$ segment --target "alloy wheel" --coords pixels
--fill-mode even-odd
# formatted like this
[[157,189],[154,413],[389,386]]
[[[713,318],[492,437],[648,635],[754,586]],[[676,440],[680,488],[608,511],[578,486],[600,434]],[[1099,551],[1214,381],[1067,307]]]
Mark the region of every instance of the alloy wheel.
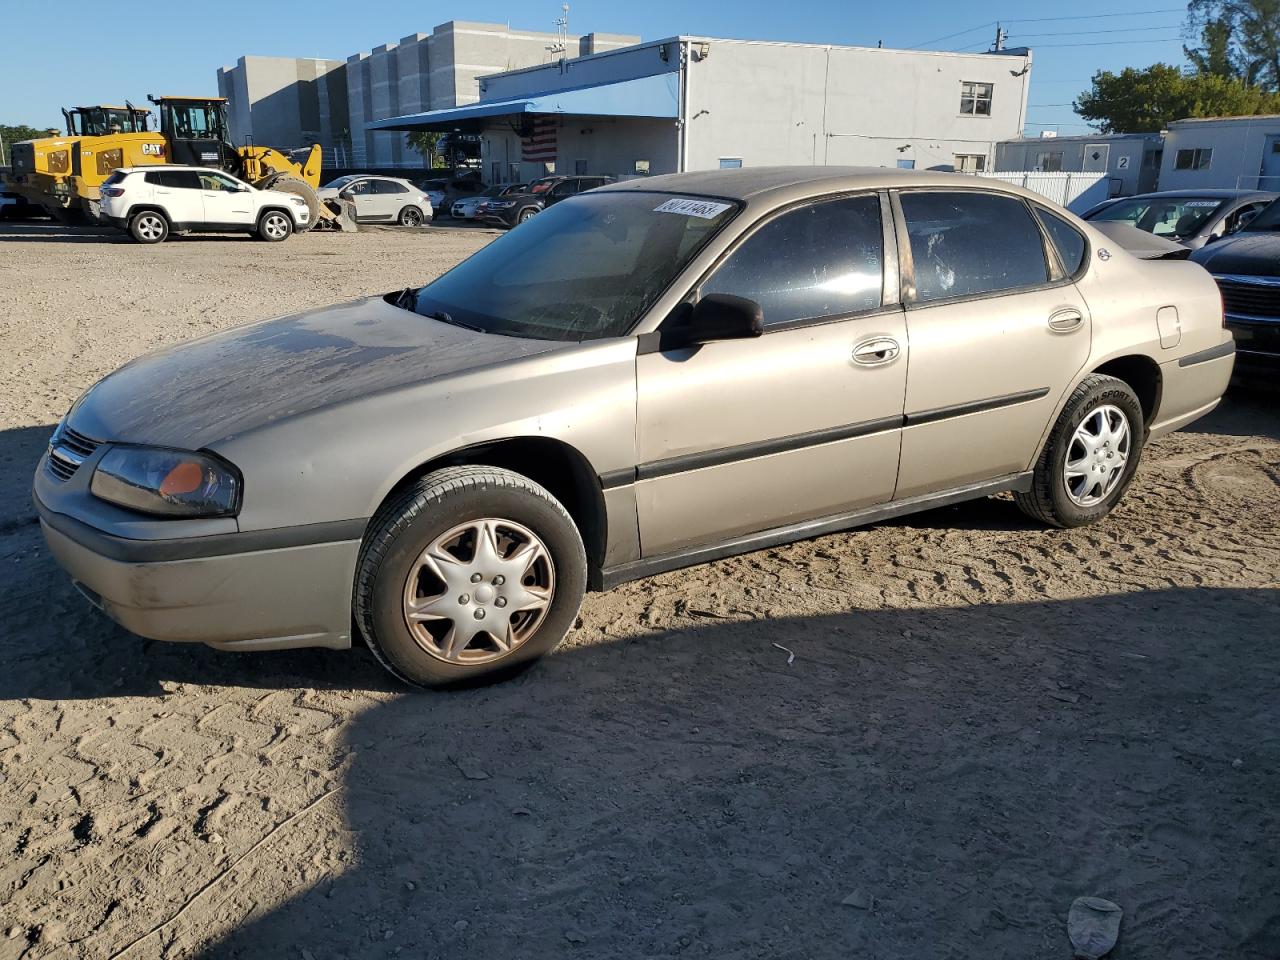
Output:
[[434,539],[418,556],[407,577],[403,594],[404,616],[413,639],[430,655],[450,663],[472,665],[503,658],[531,638],[545,619],[555,593],[555,569],[551,554],[541,539],[524,525],[505,519],[485,518],[455,526]]
[[274,240],[280,240],[287,236],[288,232],[288,225],[283,215],[276,213],[269,214],[264,222],[264,230],[269,237]]
[[1092,409],[1076,429],[1068,446],[1064,470],[1065,487],[1069,499],[1079,507],[1094,507],[1113,492],[1124,475],[1131,448],[1131,433],[1128,418],[1120,408],[1107,404]]
[[164,232],[164,223],[158,216],[145,214],[139,219],[137,227],[139,234],[148,241],[155,241],[161,238]]

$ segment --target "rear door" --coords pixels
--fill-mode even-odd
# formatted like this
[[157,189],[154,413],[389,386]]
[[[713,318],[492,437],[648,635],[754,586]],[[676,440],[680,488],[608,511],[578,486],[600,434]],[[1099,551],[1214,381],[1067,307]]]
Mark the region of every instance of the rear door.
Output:
[[379,197],[376,192],[374,180],[366,179],[355,182],[346,189],[347,196],[355,203],[357,220],[366,221],[385,219],[378,212]]
[[242,188],[242,184],[227,175],[214,172],[200,172],[198,176],[201,187],[204,220],[209,225],[248,226],[255,222],[255,206],[252,193]]
[[[1060,397],[1089,355],[1090,311],[1069,276],[1084,266],[1085,242],[1080,235],[1070,263],[1063,267],[1029,205],[1020,198],[985,191],[947,190],[903,191],[897,195],[898,211],[908,242],[905,249],[906,323],[911,342],[901,462],[896,500],[1018,473],[1028,469]],[[1066,221],[1053,215],[1054,229],[1075,230]]]
[[642,554],[657,556],[887,501],[892,496],[897,472],[907,360],[906,330],[898,300],[898,276],[891,232],[886,243],[887,197],[866,193],[809,202],[769,216],[742,239],[692,296],[723,292],[755,300],[764,308],[765,333],[761,338],[718,342],[638,356],[637,501]]
[[395,181],[383,179],[375,181],[376,197],[376,207],[380,219],[392,220],[396,218],[403,207],[412,203],[408,187]]
[[204,212],[199,177],[194,171],[182,170],[158,170],[145,173],[147,182],[154,185],[154,198],[164,209],[173,225],[187,224],[199,226],[204,222]]

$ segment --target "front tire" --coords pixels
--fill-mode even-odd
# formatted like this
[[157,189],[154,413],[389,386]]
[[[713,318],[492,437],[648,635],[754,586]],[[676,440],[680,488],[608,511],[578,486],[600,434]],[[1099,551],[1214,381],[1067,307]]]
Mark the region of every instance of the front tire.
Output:
[[1077,386],[1065,405],[1034,468],[1032,490],[1015,494],[1015,501],[1025,514],[1054,527],[1070,528],[1090,524],[1109,514],[1124,494],[1138,467],[1146,434],[1143,410],[1137,397],[1127,383],[1108,375],[1090,374]]
[[162,242],[169,236],[170,226],[165,216],[157,211],[147,210],[133,215],[129,223],[129,232],[137,242],[145,244],[154,244]]
[[288,238],[293,233],[293,222],[287,214],[277,210],[269,210],[260,217],[257,230],[258,236],[263,240],[269,242],[280,242]]
[[419,208],[411,206],[406,206],[399,213],[398,221],[402,226],[411,227],[420,227],[424,221],[424,216],[422,212]]
[[517,219],[517,225],[524,223],[535,216],[541,211],[536,207],[531,206],[520,209]]
[[427,474],[390,499],[372,519],[358,562],[353,605],[357,621],[372,651],[388,670],[407,683],[437,688],[480,678],[497,679],[553,650],[574,624],[586,586],[586,557],[579,531],[562,505],[544,488],[520,474],[491,466],[449,467]]

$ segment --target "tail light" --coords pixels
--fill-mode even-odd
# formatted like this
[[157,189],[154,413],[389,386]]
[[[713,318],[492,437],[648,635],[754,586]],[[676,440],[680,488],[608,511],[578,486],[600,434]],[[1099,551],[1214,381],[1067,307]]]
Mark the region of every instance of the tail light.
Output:
[[123,195],[125,192],[124,188],[118,187],[103,187],[101,190],[101,196],[109,198],[117,198]]

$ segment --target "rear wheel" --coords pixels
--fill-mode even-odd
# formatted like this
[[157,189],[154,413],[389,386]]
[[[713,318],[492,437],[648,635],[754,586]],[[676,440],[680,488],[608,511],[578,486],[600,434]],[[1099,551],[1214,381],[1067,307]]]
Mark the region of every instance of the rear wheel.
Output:
[[1142,406],[1131,388],[1119,379],[1094,373],[1083,380],[1069,398],[1034,469],[1032,490],[1014,495],[1018,505],[1027,515],[1058,528],[1083,526],[1105,517],[1121,499],[1137,468],[1146,434]]
[[449,467],[424,476],[386,504],[373,519],[358,561],[354,600],[356,618],[372,651],[393,674],[414,685],[439,686],[480,678],[495,678],[531,662],[554,648],[572,627],[586,588],[586,559],[580,535],[564,507],[541,486],[514,472],[489,466]]
[[169,235],[169,224],[164,215],[157,211],[147,210],[134,214],[129,223],[129,231],[136,241],[146,244],[153,244],[163,242]]
[[281,211],[272,210],[264,213],[260,218],[258,225],[258,234],[260,238],[269,242],[278,242],[287,239],[293,231],[293,225],[289,216]]
[[422,225],[424,221],[424,217],[422,211],[418,207],[410,206],[406,206],[399,212],[398,222],[402,225],[408,227],[418,227]]

